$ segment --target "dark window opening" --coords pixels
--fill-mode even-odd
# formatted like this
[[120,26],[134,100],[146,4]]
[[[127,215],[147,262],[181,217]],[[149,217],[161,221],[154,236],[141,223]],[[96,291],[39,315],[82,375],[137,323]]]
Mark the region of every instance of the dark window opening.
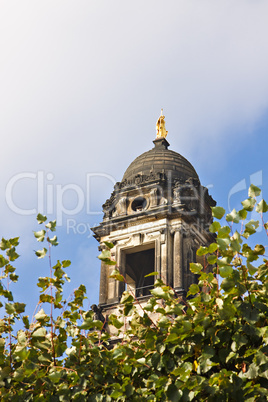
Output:
[[141,211],[145,209],[146,208],[147,202],[145,198],[143,197],[137,197],[132,203],[132,207],[133,211]]
[[154,267],[155,263],[155,249],[150,249],[125,255],[126,256],[126,280],[127,282],[126,289],[134,293],[135,297],[140,297],[150,295],[150,289],[152,289],[154,284],[155,277],[151,276],[146,278],[144,277],[148,274],[155,271]]

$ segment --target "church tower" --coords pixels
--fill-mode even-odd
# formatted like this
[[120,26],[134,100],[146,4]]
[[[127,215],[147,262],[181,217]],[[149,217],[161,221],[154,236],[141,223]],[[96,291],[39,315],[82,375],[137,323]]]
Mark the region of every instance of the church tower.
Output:
[[[150,295],[150,289],[154,286],[155,276],[144,277],[152,272],[157,272],[159,277],[167,284],[174,288],[178,295],[185,296],[190,285],[196,281],[195,275],[191,273],[189,266],[190,262],[197,262],[196,252],[200,245],[207,246],[214,240],[208,229],[212,219],[210,206],[215,206],[215,202],[209,194],[207,189],[200,184],[199,177],[190,162],[178,153],[169,149],[169,144],[166,138],[165,117],[162,112],[156,124],[156,135],[153,148],[137,157],[129,166],[125,172],[122,181],[117,183],[110,197],[103,206],[104,218],[100,225],[92,229],[102,249],[105,241],[113,243],[114,247],[111,251],[118,268],[126,280],[127,285],[109,277],[114,267],[101,262],[101,270],[99,304],[105,314],[115,313],[122,294],[125,289],[131,290],[141,303],[146,302]],[[198,262],[203,263],[203,259]]]

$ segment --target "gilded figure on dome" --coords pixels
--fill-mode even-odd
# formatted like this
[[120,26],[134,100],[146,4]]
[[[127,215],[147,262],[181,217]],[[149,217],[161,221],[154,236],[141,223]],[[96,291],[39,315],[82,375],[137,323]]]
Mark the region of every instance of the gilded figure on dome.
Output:
[[157,121],[156,126],[156,138],[166,138],[168,131],[166,131],[165,124],[165,116],[163,114],[163,109],[161,109],[161,114]]

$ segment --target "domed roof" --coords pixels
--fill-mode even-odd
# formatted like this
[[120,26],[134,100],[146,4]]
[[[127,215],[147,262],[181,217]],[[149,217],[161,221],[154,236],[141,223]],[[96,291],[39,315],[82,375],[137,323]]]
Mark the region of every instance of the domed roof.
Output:
[[168,176],[168,172],[172,172],[172,179],[180,179],[185,180],[192,178],[199,180],[199,178],[194,168],[188,160],[178,153],[168,149],[169,144],[165,138],[157,138],[154,142],[155,146],[154,148],[138,156],[129,166],[125,172],[122,181],[134,179],[136,175],[149,175],[153,173],[164,173]]

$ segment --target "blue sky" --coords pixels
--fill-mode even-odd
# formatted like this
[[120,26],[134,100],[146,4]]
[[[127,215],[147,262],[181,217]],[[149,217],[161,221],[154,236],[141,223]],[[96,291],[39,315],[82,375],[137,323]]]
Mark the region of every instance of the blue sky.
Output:
[[239,208],[239,202],[247,196],[247,188],[252,180],[262,188],[264,198],[268,198],[267,140],[268,122],[268,27],[267,23],[268,3],[264,0],[251,1],[173,0],[164,3],[158,0],[128,2],[124,1],[61,0],[51,1],[0,1],[1,90],[0,97],[1,166],[0,173],[0,232],[3,237],[21,236],[20,256],[17,265],[21,281],[13,287],[18,301],[27,301],[30,315],[38,299],[38,288],[34,285],[38,276],[48,275],[48,261],[36,261],[33,251],[39,247],[31,231],[39,229],[35,219],[37,210],[59,221],[58,236],[60,245],[53,250],[53,259],[71,259],[72,265],[69,271],[72,281],[65,294],[84,282],[88,290],[88,305],[98,302],[99,261],[97,243],[88,228],[102,221],[101,206],[110,195],[114,182],[121,180],[124,172],[134,158],[152,147],[155,136],[155,123],[163,107],[166,118],[166,126],[171,149],[182,154],[193,164],[203,185],[208,186],[210,193],[220,206]]

